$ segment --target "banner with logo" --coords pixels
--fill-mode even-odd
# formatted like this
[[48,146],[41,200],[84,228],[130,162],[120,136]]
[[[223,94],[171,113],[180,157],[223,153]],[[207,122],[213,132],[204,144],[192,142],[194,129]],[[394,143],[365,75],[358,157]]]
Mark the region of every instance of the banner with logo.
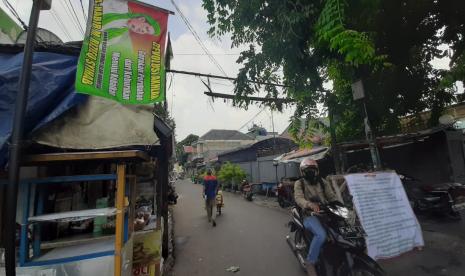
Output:
[[168,11],[136,1],[118,0],[92,0],[90,3],[86,34],[80,54],[75,85],[78,92],[112,99],[125,104],[145,104],[159,102],[164,100],[164,80],[165,76],[164,55],[167,29]]

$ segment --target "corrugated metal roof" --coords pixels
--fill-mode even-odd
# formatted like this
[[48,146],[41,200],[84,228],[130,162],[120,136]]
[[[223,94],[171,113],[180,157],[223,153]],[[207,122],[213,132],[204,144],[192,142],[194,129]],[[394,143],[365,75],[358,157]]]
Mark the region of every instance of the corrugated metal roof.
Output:
[[240,132],[236,130],[215,129],[212,129],[198,139],[201,140],[254,140],[254,138],[246,134]]

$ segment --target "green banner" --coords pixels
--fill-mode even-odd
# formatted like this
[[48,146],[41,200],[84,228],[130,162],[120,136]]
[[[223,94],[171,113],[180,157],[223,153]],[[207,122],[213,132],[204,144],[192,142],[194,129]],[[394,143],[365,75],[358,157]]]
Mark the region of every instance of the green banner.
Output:
[[164,58],[166,39],[168,12],[136,1],[104,0],[91,0],[90,5],[86,34],[80,54],[75,85],[77,92],[112,99],[125,104],[145,104],[163,101],[165,97],[164,92],[165,77]]
[[0,43],[3,44],[14,44],[16,41],[18,37],[23,30],[17,23],[13,20],[0,8]]

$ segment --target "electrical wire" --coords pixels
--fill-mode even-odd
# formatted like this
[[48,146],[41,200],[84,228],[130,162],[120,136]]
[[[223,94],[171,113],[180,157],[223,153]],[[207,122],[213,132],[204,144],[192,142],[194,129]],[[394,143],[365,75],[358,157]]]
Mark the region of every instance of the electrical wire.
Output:
[[67,37],[69,41],[70,41],[74,40],[72,38],[66,29],[64,24],[63,23],[63,22],[56,12],[52,9],[51,8],[50,13],[55,20],[58,26],[66,37]]
[[[67,8],[63,3],[61,0],[60,2],[63,8],[58,8],[58,10],[65,10],[66,14],[65,17],[68,17],[67,20],[68,18],[67,23],[70,22],[71,22],[71,25],[73,25],[74,29],[80,32],[79,28],[77,27],[75,21],[71,19],[68,19],[70,17],[71,17]],[[61,24],[63,24],[63,26],[66,26],[63,21],[61,17],[59,12],[55,9],[53,5],[52,6],[51,11],[53,11]],[[70,37],[72,37],[71,34]],[[71,40],[73,40],[72,38]]]
[[86,24],[86,22],[84,22],[84,28],[82,27],[81,22],[78,17],[74,6],[70,0],[68,0],[69,5],[72,12],[76,21],[78,22],[80,30],[81,30],[84,37],[85,29],[84,31]]
[[[82,36],[84,36],[85,32],[84,28],[82,26],[81,22],[78,17],[74,7],[71,2],[70,0],[66,0],[68,1],[64,1],[68,8],[69,13],[70,13],[72,18],[73,18],[76,23],[78,27],[80,32],[81,32]],[[84,22],[84,26],[86,25]]]
[[266,106],[263,108],[255,115],[248,121],[236,131],[239,131],[249,124],[252,121],[257,117],[264,111],[265,111],[266,107]]
[[69,10],[69,9],[67,1],[59,1],[63,7],[67,15],[70,19],[69,21],[73,24],[75,29],[83,35],[83,33],[80,27],[80,26],[79,22],[76,22],[75,19],[72,14]]
[[235,85],[232,84],[230,83],[225,83],[215,82],[211,81],[211,83],[217,85],[230,87]]
[[11,4],[8,0],[3,0],[3,2],[5,5],[10,11],[15,18],[19,21],[23,28],[23,29],[27,31],[28,28],[24,21],[21,18],[14,7]]
[[228,76],[222,67],[209,51],[206,47],[197,33],[190,23],[187,17],[183,14],[181,10],[177,5],[174,0],[171,0],[171,2],[177,11],[189,30],[192,34],[201,47],[203,51],[204,51],[211,61],[220,71],[224,76]]
[[83,2],[84,1],[80,0],[80,4],[83,16],[84,20],[85,18],[86,23],[88,19],[86,14],[85,11],[83,4]]

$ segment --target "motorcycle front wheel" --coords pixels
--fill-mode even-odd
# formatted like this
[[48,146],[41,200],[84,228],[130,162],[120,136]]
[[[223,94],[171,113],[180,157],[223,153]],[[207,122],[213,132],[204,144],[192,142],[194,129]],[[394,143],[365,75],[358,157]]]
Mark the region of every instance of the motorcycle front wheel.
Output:
[[305,260],[306,255],[308,251],[308,245],[305,240],[302,232],[299,228],[294,234],[294,244],[296,252],[297,257],[301,266],[304,271],[306,271]]

